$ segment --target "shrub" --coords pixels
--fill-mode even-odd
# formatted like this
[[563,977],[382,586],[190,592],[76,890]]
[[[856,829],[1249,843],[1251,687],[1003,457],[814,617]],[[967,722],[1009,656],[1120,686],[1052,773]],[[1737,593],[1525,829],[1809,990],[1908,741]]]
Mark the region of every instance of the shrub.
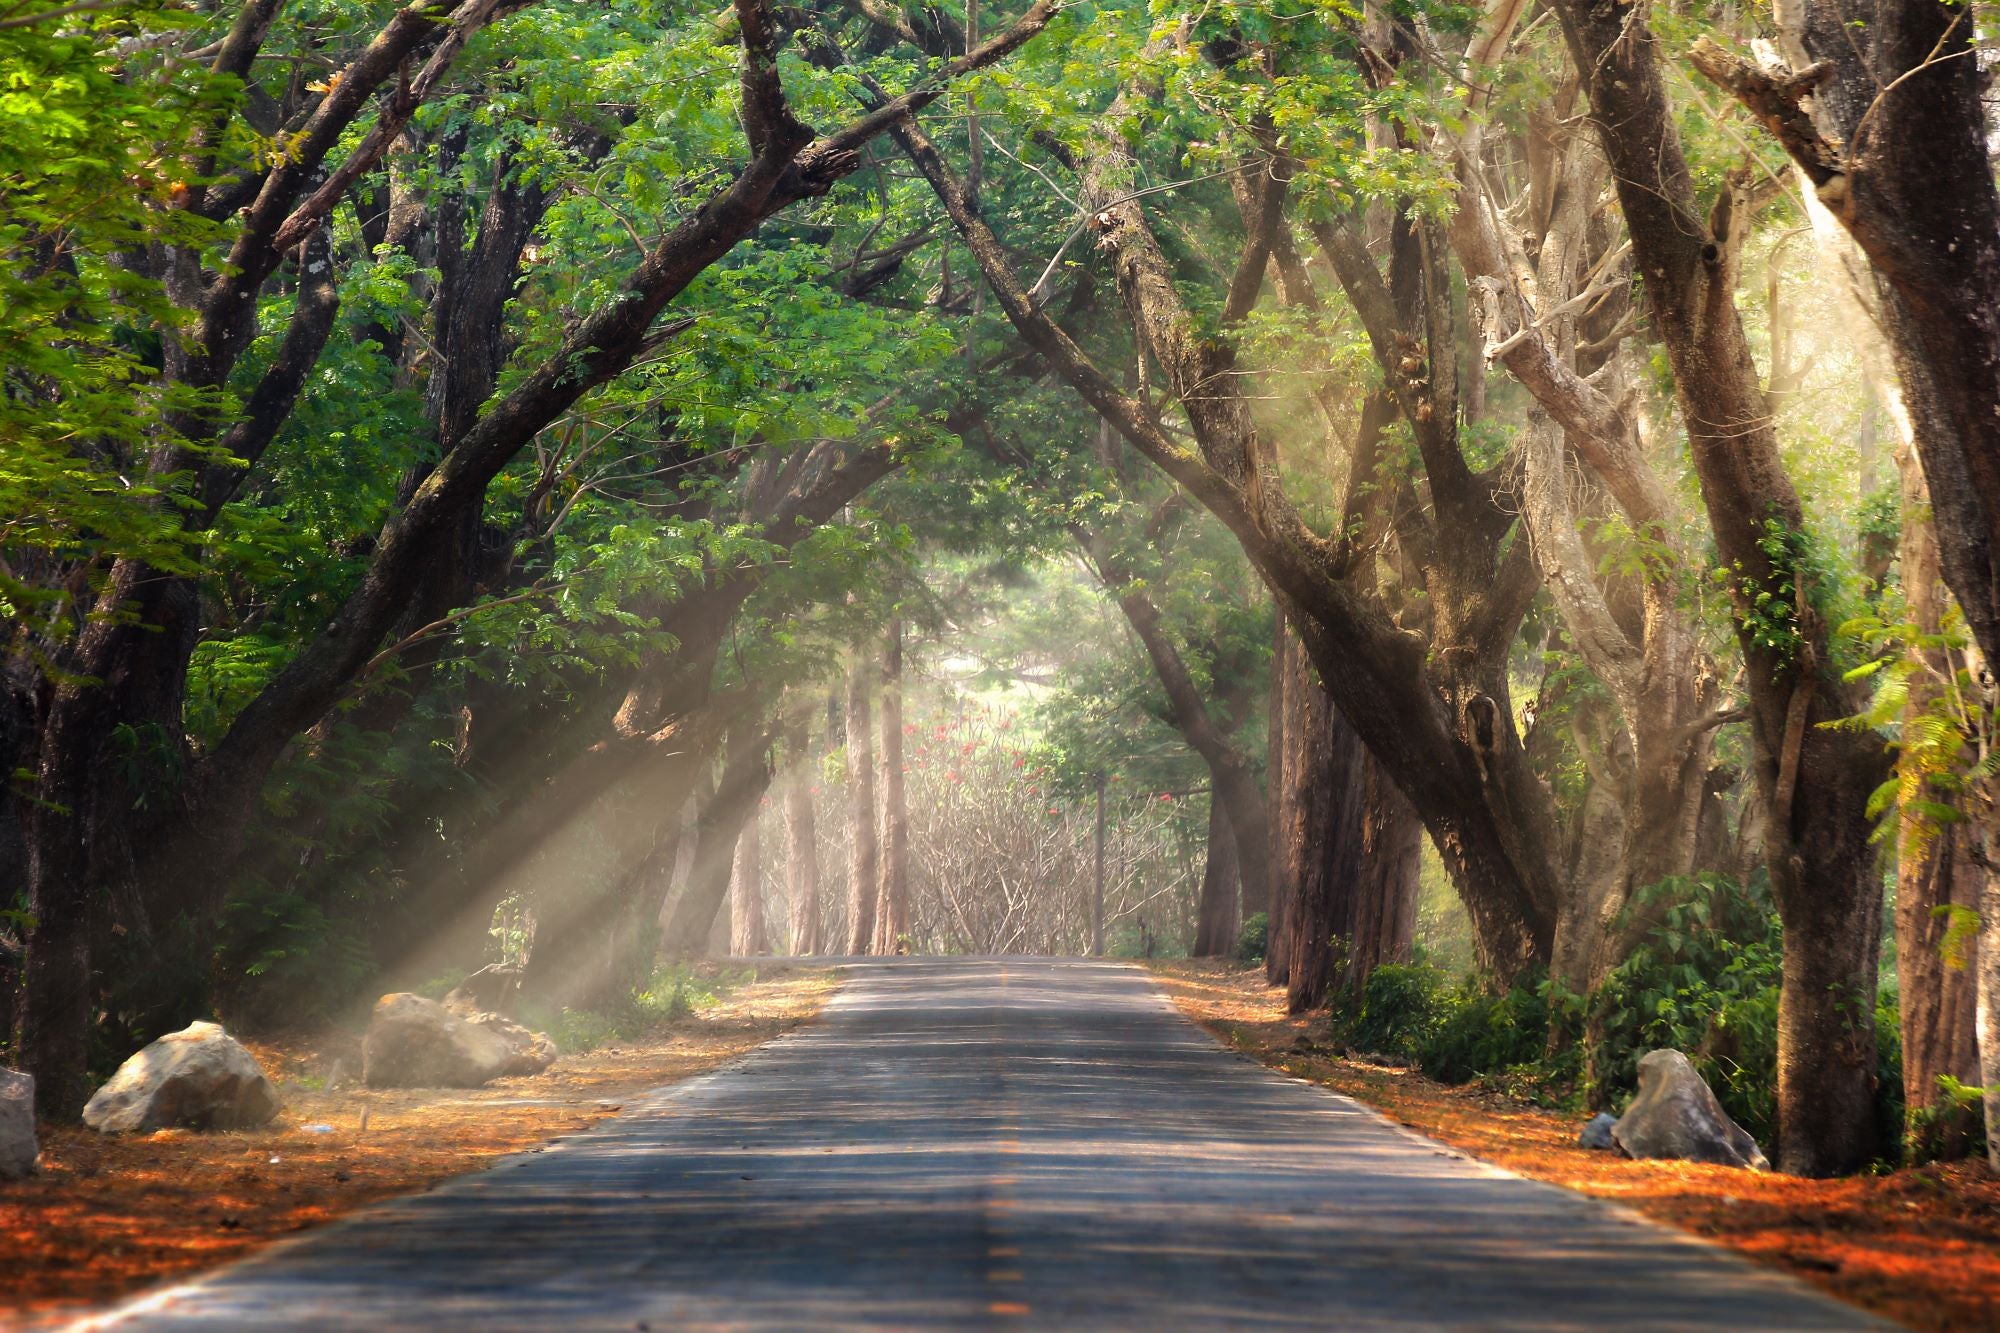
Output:
[[1361,1050],[1411,1057],[1432,1034],[1445,1001],[1445,982],[1441,971],[1421,961],[1408,964],[1383,964],[1372,970],[1363,991],[1360,1009],[1349,1035],[1350,1043]]
[[1261,912],[1252,915],[1242,923],[1234,951],[1237,961],[1248,964],[1262,962],[1266,955],[1268,944],[1269,920],[1267,914]]
[[[1441,992],[1435,999],[1430,1030],[1419,1040],[1413,1053],[1422,1072],[1445,1083],[1463,1083],[1480,1076],[1540,1062],[1547,1047],[1549,1009],[1544,985],[1529,980],[1499,994],[1470,985]],[[1542,1071],[1539,1081],[1545,1081],[1548,1071]]]
[[1654,917],[1655,925],[1591,997],[1592,1028],[1598,1039],[1590,1061],[1607,1105],[1636,1090],[1638,1060],[1651,1050],[1669,1048],[1685,1052],[1728,1113],[1761,1142],[1774,1130],[1777,1011],[1782,958],[1781,930],[1762,870],[1742,882],[1715,873],[1670,879],[1639,893],[1631,909]]

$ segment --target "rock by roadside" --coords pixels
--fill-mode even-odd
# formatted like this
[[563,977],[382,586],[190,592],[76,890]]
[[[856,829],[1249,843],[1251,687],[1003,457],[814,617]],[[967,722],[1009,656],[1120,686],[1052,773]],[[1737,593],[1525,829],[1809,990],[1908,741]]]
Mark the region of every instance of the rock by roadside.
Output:
[[279,1094],[253,1056],[216,1023],[198,1022],[159,1039],[129,1058],[85,1106],[82,1119],[90,1127],[106,1133],[144,1133],[172,1126],[203,1130],[252,1128],[269,1122],[282,1107]]
[[412,993],[385,994],[376,1004],[363,1045],[363,1081],[370,1087],[478,1087],[498,1077],[540,1073],[553,1063],[557,1054],[549,1037],[531,1031],[495,1013],[456,1014],[439,1003]]

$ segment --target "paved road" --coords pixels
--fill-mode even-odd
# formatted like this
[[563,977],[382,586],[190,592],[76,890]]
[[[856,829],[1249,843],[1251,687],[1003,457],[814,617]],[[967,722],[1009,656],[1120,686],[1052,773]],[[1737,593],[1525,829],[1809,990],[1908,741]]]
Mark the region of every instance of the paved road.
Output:
[[1567,1192],[1506,1176],[1402,1131],[1347,1100],[1249,1065],[1179,1018],[1140,971],[1108,962],[902,960],[857,967],[821,1021],[725,1069],[663,1093],[586,1135],[424,1195],[379,1208],[112,1316],[116,1329],[589,1329],[906,1327],[1668,1329],[1853,1329],[1873,1324],[1801,1286]]

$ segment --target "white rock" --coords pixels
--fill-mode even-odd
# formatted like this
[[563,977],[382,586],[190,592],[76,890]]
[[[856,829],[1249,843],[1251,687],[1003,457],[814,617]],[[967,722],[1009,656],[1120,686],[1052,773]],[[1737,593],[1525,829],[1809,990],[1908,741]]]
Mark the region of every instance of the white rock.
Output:
[[202,1130],[248,1128],[268,1123],[279,1111],[282,1099],[253,1056],[214,1022],[195,1022],[185,1029],[160,1038],[127,1060],[110,1080],[94,1094],[82,1112],[85,1123],[103,1132],[147,1132],[173,1126]]
[[1769,1164],[1753,1139],[1723,1111],[1711,1090],[1682,1052],[1657,1049],[1640,1059],[1638,1095],[1610,1132],[1618,1149],[1632,1158],[1685,1160],[1767,1170]]

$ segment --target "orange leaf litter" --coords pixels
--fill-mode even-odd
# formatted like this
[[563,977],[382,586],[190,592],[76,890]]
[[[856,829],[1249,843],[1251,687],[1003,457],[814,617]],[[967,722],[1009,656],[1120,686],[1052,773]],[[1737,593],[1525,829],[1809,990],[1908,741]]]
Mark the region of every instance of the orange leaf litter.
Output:
[[1609,1200],[1791,1272],[1846,1300],[1919,1329],[1958,1330],[2000,1329],[2000,1183],[1982,1162],[1938,1164],[1880,1175],[1821,1181],[1691,1163],[1639,1162],[1575,1146],[1583,1117],[1544,1110],[1476,1087],[1448,1088],[1413,1071],[1337,1056],[1317,1045],[1319,1019],[1286,1015],[1283,990],[1266,986],[1262,969],[1215,963],[1154,963],[1155,978],[1184,1013],[1227,1044],[1291,1075],[1319,1083],[1375,1108],[1408,1127],[1511,1171]]
[[[384,1198],[417,1191],[510,1154],[581,1130],[621,1109],[624,1100],[722,1064],[814,1016],[836,983],[829,969],[760,967],[758,981],[728,992],[719,1003],[647,1036],[561,1059],[544,1075],[500,1080],[478,1090],[311,1090],[298,1080],[324,1071],[336,1053],[358,1069],[358,1043],[353,1038],[246,1040],[284,1094],[285,1108],[271,1125],[257,1130],[204,1134],[171,1129],[146,1136],[107,1136],[82,1127],[42,1127],[42,1172],[28,1180],[0,1185],[0,1327],[46,1326],[143,1287],[231,1261],[278,1239]],[[306,1125],[331,1125],[333,1132],[307,1133]]]

